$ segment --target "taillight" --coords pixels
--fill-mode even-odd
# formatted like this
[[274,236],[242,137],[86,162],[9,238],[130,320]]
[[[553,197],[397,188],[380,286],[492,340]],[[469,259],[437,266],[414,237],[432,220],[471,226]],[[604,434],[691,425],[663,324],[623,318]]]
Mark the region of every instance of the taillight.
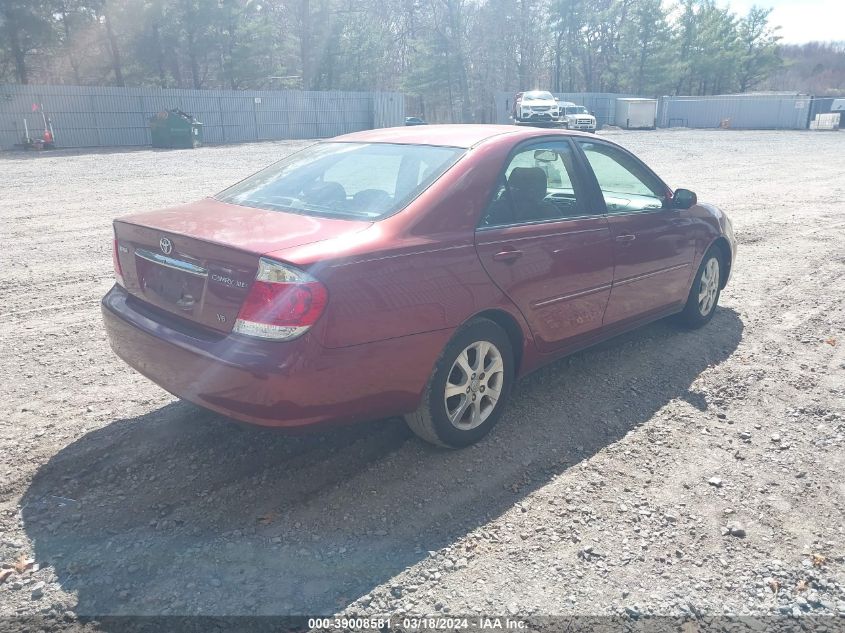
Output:
[[255,280],[243,304],[233,327],[233,331],[248,336],[277,340],[288,340],[300,336],[314,324],[323,312],[328,298],[325,286],[305,272],[277,262],[261,258]]
[[116,236],[113,240],[113,262],[115,279],[117,283],[121,286],[125,286],[123,277],[122,270],[119,258],[118,248],[119,248]]

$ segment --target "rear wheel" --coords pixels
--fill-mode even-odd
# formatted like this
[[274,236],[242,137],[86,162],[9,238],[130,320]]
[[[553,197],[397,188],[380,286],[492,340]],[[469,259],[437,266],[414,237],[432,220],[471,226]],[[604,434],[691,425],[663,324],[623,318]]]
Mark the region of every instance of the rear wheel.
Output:
[[687,303],[679,316],[682,323],[688,327],[693,328],[702,327],[712,318],[717,306],[721,288],[721,276],[722,264],[721,255],[717,248],[711,248],[704,256],[689,293]]
[[495,323],[487,319],[476,319],[458,331],[443,352],[428,383],[419,409],[405,417],[409,427],[421,438],[432,443],[452,448],[461,448],[476,442],[489,432],[500,418],[511,389],[514,375],[513,350],[507,334]]

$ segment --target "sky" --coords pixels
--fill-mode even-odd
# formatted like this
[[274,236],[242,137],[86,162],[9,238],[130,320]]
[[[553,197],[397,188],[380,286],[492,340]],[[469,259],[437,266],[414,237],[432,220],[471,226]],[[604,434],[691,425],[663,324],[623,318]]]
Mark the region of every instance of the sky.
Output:
[[724,7],[730,7],[733,12],[744,16],[753,5],[773,9],[769,23],[783,27],[779,31],[784,43],[804,43],[810,41],[845,41],[845,0],[719,0],[719,4]]

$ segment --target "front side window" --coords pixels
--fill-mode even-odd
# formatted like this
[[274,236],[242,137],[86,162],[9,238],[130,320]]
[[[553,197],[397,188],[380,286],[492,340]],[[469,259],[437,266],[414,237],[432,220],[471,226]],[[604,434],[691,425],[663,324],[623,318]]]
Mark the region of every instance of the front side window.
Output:
[[568,143],[560,142],[533,146],[516,153],[509,162],[494,194],[493,200],[482,218],[481,226],[496,226],[563,219],[581,216],[586,213],[585,198],[575,170],[574,154]]
[[608,145],[583,141],[578,141],[597,179],[605,201],[608,213],[625,213],[654,210],[663,208],[665,199],[665,191],[661,184],[647,171],[641,163],[626,153]]
[[243,206],[329,217],[371,220],[377,220],[397,212],[406,206],[458,160],[465,150],[451,147],[417,145],[348,143],[319,143],[294,154],[244,180],[216,196],[219,200]]

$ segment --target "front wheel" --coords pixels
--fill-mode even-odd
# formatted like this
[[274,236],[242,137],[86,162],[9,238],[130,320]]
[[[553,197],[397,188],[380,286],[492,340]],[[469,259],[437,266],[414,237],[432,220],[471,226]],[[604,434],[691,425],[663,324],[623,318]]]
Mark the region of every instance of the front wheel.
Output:
[[514,365],[512,345],[505,331],[491,320],[479,318],[469,323],[458,331],[439,358],[425,391],[420,407],[413,413],[406,415],[407,424],[422,439],[435,444],[451,448],[462,448],[475,443],[490,431],[501,416],[514,379]]
[[691,328],[699,328],[706,324],[713,316],[720,296],[722,260],[718,249],[712,247],[704,256],[689,293],[686,305],[680,315],[681,323]]

